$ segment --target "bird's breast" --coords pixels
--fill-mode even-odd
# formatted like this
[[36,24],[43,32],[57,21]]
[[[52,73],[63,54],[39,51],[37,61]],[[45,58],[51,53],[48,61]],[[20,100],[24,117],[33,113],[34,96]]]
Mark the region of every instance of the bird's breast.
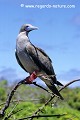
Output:
[[21,50],[23,51],[18,51],[17,54],[19,59],[21,63],[28,72],[31,73],[35,71],[35,70],[39,70],[38,66],[37,66],[29,55],[30,54],[25,53],[25,51]]

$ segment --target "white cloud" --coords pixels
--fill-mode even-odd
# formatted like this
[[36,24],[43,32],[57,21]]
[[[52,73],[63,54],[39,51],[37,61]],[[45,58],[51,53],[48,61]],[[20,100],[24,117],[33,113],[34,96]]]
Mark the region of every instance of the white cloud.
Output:
[[25,72],[21,71],[20,72],[18,71],[17,73],[16,69],[10,68],[4,68],[0,70],[0,80],[4,79],[8,80],[8,81],[11,85],[11,83],[16,81],[19,80],[17,81],[24,79],[26,76],[27,78],[27,73],[24,71]]
[[[76,69],[71,69],[71,70],[64,72],[58,75],[58,78],[60,81],[61,82],[64,84],[65,84],[73,80],[78,79],[80,78],[80,70]],[[80,82],[75,82],[77,83],[73,83],[71,86],[73,87],[80,86]]]

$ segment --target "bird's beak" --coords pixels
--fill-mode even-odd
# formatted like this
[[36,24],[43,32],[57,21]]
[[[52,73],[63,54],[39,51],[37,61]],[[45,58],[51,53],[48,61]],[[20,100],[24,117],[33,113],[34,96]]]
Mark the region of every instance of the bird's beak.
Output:
[[34,26],[33,26],[32,25],[31,30],[37,30],[39,28]]
[[30,26],[25,29],[28,31],[28,32],[33,30],[37,30],[39,28],[34,26]]

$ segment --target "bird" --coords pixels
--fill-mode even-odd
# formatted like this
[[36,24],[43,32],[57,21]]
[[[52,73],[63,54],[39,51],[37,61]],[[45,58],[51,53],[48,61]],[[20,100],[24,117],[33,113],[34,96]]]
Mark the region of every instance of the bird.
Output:
[[35,80],[38,76],[42,81],[44,81],[47,86],[52,92],[54,94],[62,100],[63,100],[63,99],[62,95],[61,95],[56,87],[56,85],[63,86],[63,84],[58,81],[55,74],[52,64],[52,60],[51,59],[44,50],[32,44],[29,38],[29,35],[30,31],[35,30],[39,29],[37,28],[39,27],[36,27],[30,24],[23,24],[21,27],[16,40],[16,46],[15,55],[18,63],[24,70],[30,74],[30,76],[28,80],[28,83],[32,83],[34,79]]

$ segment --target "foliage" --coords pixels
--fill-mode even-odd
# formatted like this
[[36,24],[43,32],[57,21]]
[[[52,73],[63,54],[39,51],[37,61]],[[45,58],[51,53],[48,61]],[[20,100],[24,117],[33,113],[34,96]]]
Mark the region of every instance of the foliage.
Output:
[[[68,107],[62,106],[64,107],[56,107],[46,106],[44,110],[42,111],[41,115],[45,115],[43,114],[47,115],[47,114],[51,115],[52,113],[52,115],[63,114],[64,113],[65,114],[66,112],[66,115],[65,115],[61,117],[54,117],[54,120],[58,120],[56,119],[63,120],[69,120],[67,119],[72,120],[79,120],[80,118],[80,116],[79,113],[80,115],[79,111],[78,111],[74,109],[72,109]],[[11,113],[14,113],[18,110],[22,110],[21,111],[16,113],[17,114],[13,114],[11,118],[9,120],[19,119],[20,118],[24,118],[24,115],[26,117],[32,115],[30,114],[35,113],[33,112],[41,106],[41,104],[36,104],[29,102],[23,102],[19,104],[18,104],[14,111]],[[53,120],[53,116],[52,118],[38,118],[41,120]],[[7,114],[12,110],[12,106],[9,110],[8,108]],[[37,119],[36,117],[35,120]]]
[[1,82],[0,80],[0,101],[4,101],[5,100],[7,95],[6,96],[7,90],[7,81],[6,80],[2,80]]
[[[6,112],[6,114],[7,116],[14,107],[15,105],[15,109],[12,112],[13,115],[9,118],[9,120],[13,120],[26,117],[33,114],[32,113],[37,110],[40,106],[42,106],[43,103],[50,98],[50,95],[48,93],[41,89],[37,87],[26,85],[21,85],[17,90],[12,100],[12,102]],[[61,93],[61,94],[64,98],[64,101],[60,100],[57,98],[53,99],[53,100],[49,105],[45,107],[45,110],[44,108],[41,114],[40,112],[41,116],[43,114],[47,115],[47,114],[51,115],[60,114],[66,113],[66,115],[59,118],[55,117],[54,116],[54,120],[58,120],[56,119],[63,120],[79,120],[80,118],[80,88],[68,88],[64,89]],[[7,95],[14,85],[10,86],[9,87],[7,81],[3,80],[5,81],[0,81],[0,104],[6,101],[6,99]],[[41,120],[53,120],[53,118],[38,118]],[[4,107],[2,106],[4,105],[0,105],[0,108]],[[16,111],[21,110],[18,112]],[[16,113],[16,114],[13,113],[17,112]],[[37,119],[36,117],[35,120]]]
[[[65,88],[65,92],[63,91],[65,93],[63,93],[67,102],[68,105],[72,108],[76,109],[80,111],[80,88],[68,89],[70,88],[66,89]],[[68,93],[68,94],[67,95],[67,93]]]

